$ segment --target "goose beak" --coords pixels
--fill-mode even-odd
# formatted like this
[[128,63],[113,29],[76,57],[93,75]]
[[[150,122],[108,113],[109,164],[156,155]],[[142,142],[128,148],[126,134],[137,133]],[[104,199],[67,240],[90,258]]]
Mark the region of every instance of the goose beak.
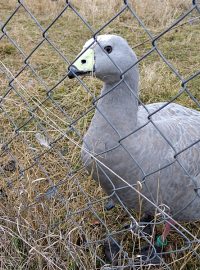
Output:
[[74,64],[69,67],[68,70],[68,77],[71,79],[75,77],[76,76],[88,74],[90,74],[94,72],[95,60],[94,54],[94,50],[92,49],[88,49],[81,55],[77,59],[74,63]]

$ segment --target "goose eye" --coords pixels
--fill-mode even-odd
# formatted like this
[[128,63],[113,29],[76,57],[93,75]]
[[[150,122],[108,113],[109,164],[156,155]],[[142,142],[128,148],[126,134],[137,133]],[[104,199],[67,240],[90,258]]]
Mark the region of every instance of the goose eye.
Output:
[[107,46],[103,48],[105,49],[104,50],[109,54],[112,52],[112,47],[111,46]]

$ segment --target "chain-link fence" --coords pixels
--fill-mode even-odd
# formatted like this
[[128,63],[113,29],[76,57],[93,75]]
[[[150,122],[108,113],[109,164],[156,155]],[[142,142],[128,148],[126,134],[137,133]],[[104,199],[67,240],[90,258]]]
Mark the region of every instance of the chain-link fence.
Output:
[[[1,269],[200,269],[200,230],[198,220],[200,216],[200,129],[199,94],[200,86],[199,71],[200,55],[200,32],[199,21],[200,6],[198,1],[119,1],[55,1],[4,0],[0,7],[0,22],[1,26],[0,39],[0,110],[1,114],[0,135],[0,188],[1,214],[0,218],[1,252]],[[72,71],[73,81],[68,78],[70,68],[91,48],[96,52],[96,61],[98,61],[98,52],[118,70],[120,77],[116,83],[106,83],[111,86],[101,92],[101,82],[94,77],[78,76]],[[99,35],[110,33],[124,37],[138,56],[129,66],[122,70],[120,65],[126,55],[127,49],[118,63],[112,56],[112,47],[108,43],[106,51]],[[138,64],[140,73],[140,96],[136,90],[137,86],[129,85],[128,73],[134,70],[131,79],[135,80]],[[79,54],[85,42],[93,37],[90,44]],[[123,53],[123,41],[119,39],[120,50],[116,53]],[[194,109],[187,109],[172,104],[175,102]],[[118,100],[121,87],[123,91],[122,98]],[[83,137],[89,128],[89,136]],[[166,232],[171,224],[170,234]],[[156,104],[147,106],[147,102]],[[88,158],[92,165],[88,164]]]

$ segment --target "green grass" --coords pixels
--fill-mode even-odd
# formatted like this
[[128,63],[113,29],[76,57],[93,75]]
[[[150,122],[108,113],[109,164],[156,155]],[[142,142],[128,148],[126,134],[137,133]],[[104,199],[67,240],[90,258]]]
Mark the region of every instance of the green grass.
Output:
[[[71,81],[67,79],[51,91],[51,97],[68,115],[64,115],[49,99],[40,105],[46,98],[46,87],[39,83],[37,75],[45,82],[47,89],[51,89],[67,72],[67,65],[55,50],[45,41],[32,55],[28,61],[35,70],[36,76],[27,66],[14,83],[17,93],[11,91],[4,100],[0,123],[0,146],[12,139],[8,150],[1,156],[0,167],[4,166],[13,158],[17,160],[16,170],[12,172],[0,172],[0,187],[2,191],[0,197],[0,206],[1,226],[3,234],[1,251],[2,261],[2,269],[56,269],[56,265],[63,269],[78,270],[77,265],[89,270],[100,269],[100,261],[95,262],[94,249],[99,257],[104,258],[101,245],[91,246],[87,249],[77,245],[77,241],[83,232],[87,240],[99,240],[105,237],[106,231],[104,226],[93,226],[93,222],[99,217],[103,220],[110,231],[117,231],[130,220],[119,205],[109,212],[104,212],[104,202],[95,204],[87,209],[89,199],[93,202],[106,197],[102,190],[82,168],[75,176],[67,176],[66,180],[58,187],[58,192],[53,199],[49,199],[43,195],[50,186],[58,184],[68,174],[70,169],[77,170],[81,168],[80,155],[80,148],[69,140],[73,139],[79,145],[81,141],[74,131],[69,131],[69,138],[64,137],[55,144],[53,149],[49,150],[40,145],[35,136],[37,132],[48,136],[50,141],[56,140],[66,130],[71,119],[75,119],[92,107],[92,98],[76,80]],[[191,24],[187,23],[170,31],[158,40],[157,45],[167,59],[181,75],[185,80],[199,69],[200,57],[200,34],[199,19]],[[140,73],[140,98],[144,103],[148,103],[171,100],[179,91],[182,84],[155,51],[139,63]],[[91,37],[91,32],[69,8],[48,31],[48,36],[67,59],[73,61],[81,49],[86,40]],[[158,0],[146,1],[130,0],[137,12],[155,37],[189,7],[191,1],[184,1],[166,0],[165,6]],[[151,44],[146,33],[133,18],[131,12],[127,11],[107,26],[101,33],[113,33],[123,36],[135,50],[139,59],[151,49]],[[32,50],[42,39],[42,33],[29,16],[21,7],[6,27],[10,37],[15,41],[28,57]],[[121,7],[120,1],[90,0],[80,2],[76,0],[73,4],[95,30],[111,18]],[[8,83],[24,64],[22,56],[5,36],[0,42],[0,96],[4,95],[8,88]],[[48,26],[64,7],[65,1],[38,0],[34,1],[26,0],[25,3],[44,28]],[[200,263],[187,250],[181,254],[175,254],[166,258],[171,268],[175,270],[182,269],[200,269]],[[131,257],[133,249],[137,254],[140,238],[129,233],[124,234],[119,237]],[[12,12],[17,4],[14,0],[3,0],[0,11],[0,18],[3,23]],[[85,117],[80,119],[75,126],[82,136],[85,133],[93,115],[93,110]],[[93,95],[98,95],[103,84],[94,78],[83,78]],[[196,99],[200,100],[200,76],[188,82],[188,88]],[[180,104],[197,109],[197,105],[184,93],[176,100]],[[34,118],[29,123],[22,127],[20,133],[15,138],[15,129],[27,122],[30,117],[28,106],[36,109],[33,114]],[[184,224],[196,237],[200,236],[199,223]],[[169,241],[173,246],[178,240],[177,244],[180,248],[183,240],[175,233],[171,233]],[[200,15],[194,11],[185,21],[190,18]],[[41,154],[39,166],[34,156]],[[44,126],[46,134],[40,129],[39,122]],[[76,213],[77,209],[86,209],[80,213]],[[27,168],[22,175],[20,168]],[[63,155],[61,159],[60,150]]]

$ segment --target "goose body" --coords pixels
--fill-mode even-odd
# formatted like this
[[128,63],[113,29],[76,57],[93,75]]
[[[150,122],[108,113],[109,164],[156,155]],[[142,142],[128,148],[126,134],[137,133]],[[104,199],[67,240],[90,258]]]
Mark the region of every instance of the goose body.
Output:
[[[94,70],[97,77],[105,83],[101,93],[101,97],[96,104],[95,114],[85,135],[82,150],[82,159],[88,171],[92,173],[94,179],[100,183],[105,192],[115,200],[128,208],[140,209],[149,214],[155,214],[155,206],[139,196],[135,189],[139,191],[157,205],[165,204],[175,219],[189,221],[200,220],[200,141],[200,112],[182,106],[175,103],[168,104],[162,103],[156,103],[138,107],[138,83],[139,77],[137,64],[133,66],[137,59],[135,54],[123,38],[113,35],[98,36],[97,42],[93,43],[89,49],[94,52]],[[71,73],[76,73],[76,70],[82,71],[80,65],[75,62]],[[87,59],[87,49],[77,61]],[[93,71],[84,66],[84,73]],[[91,44],[91,40],[86,43],[85,48]],[[95,155],[95,160],[90,156]]]

